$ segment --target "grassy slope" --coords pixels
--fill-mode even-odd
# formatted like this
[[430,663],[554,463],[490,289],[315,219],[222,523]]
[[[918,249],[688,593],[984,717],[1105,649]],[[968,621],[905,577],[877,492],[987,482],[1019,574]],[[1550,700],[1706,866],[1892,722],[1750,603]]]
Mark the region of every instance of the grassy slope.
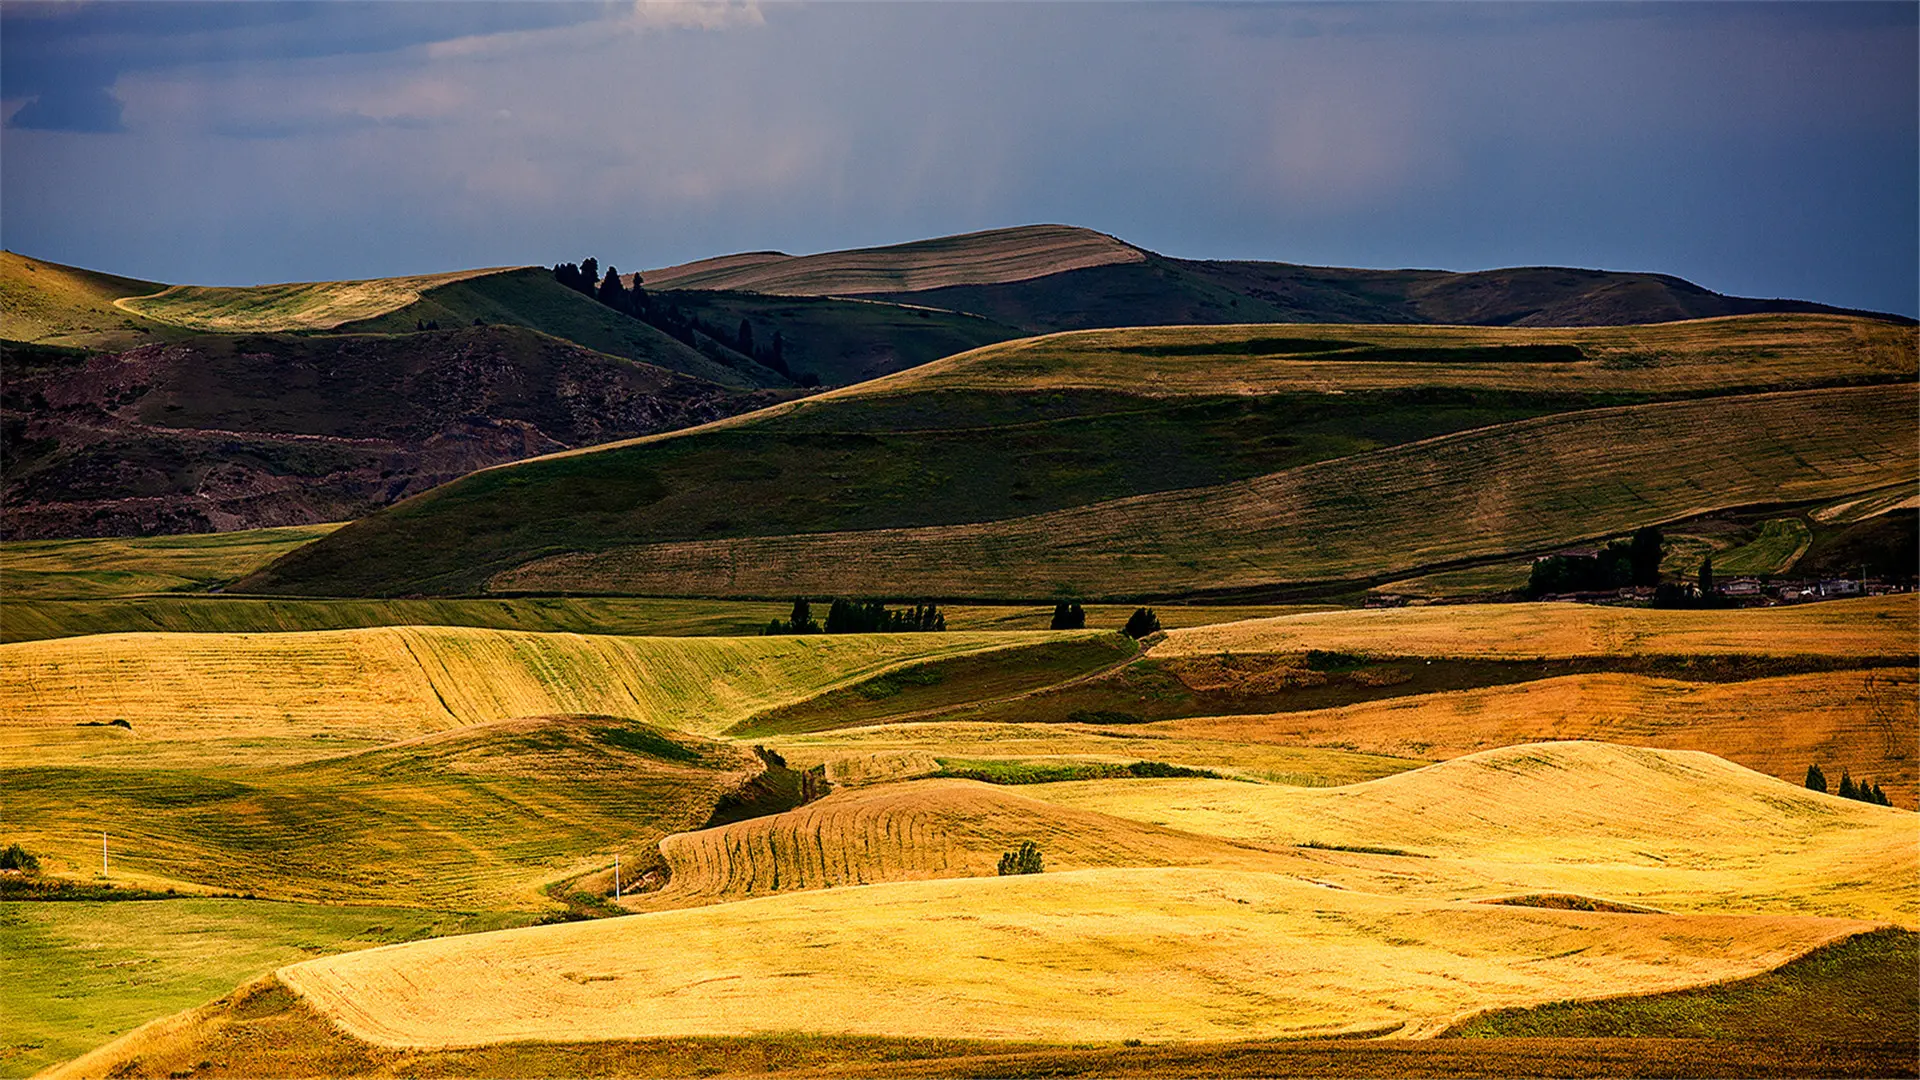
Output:
[[116,299],[155,293],[167,288],[163,284],[110,275],[0,251],[0,339],[69,347],[121,349],[173,337],[175,329],[132,314],[114,304]]
[[[1896,806],[1914,809],[1920,786],[1909,742],[1916,731],[1914,671],[1879,669],[1792,675],[1730,683],[1705,683],[1623,674],[1568,675],[1508,686],[1397,698],[1322,710],[1165,721],[1142,728],[1135,753],[1153,753],[1150,737],[1167,735],[1179,741],[1220,739],[1223,753],[1256,741],[1276,746],[1326,746],[1413,757],[1448,758],[1503,746],[1562,739],[1602,740],[1624,745],[1709,752],[1789,783],[1799,783],[1813,762],[1837,778],[1842,770],[1885,787]],[[1186,764],[1207,763],[1190,751],[1161,758]]]
[[1626,980],[1654,991],[1756,973],[1866,925],[1853,921],[1802,917],[1630,916],[1478,906],[1366,896],[1258,873],[1178,868],[1091,870],[1057,874],[912,882],[798,893],[684,911],[425,942],[285,967],[278,975],[350,1033],[386,1044],[427,1047],[502,1041],[810,1031],[847,1034],[1061,1040],[1230,1038],[1443,1022],[1465,1009],[1600,994]]
[[1828,385],[1840,380],[1912,379],[1916,370],[1916,328],[1844,316],[1786,315],[1701,320],[1652,326],[1563,328],[1300,325],[1180,326],[1051,334],[987,347],[898,375],[883,385],[889,394],[933,389],[1140,390],[1155,394],[1272,393],[1290,390],[1351,390],[1435,386],[1571,392],[1673,392]]
[[732,256],[644,272],[647,288],[733,290],[782,295],[817,296],[940,288],[949,286],[1017,281],[1093,266],[1143,261],[1144,253],[1101,233],[1070,226],[1042,225],[993,230],[877,248],[838,251],[803,257],[777,256],[749,259]]
[[1587,742],[1558,742],[1497,749],[1349,787],[1317,789],[1254,785],[1222,780],[1085,781],[1022,787],[1022,794],[1188,832],[1265,845],[1319,845],[1328,850],[1320,878],[1366,892],[1442,897],[1567,893],[1678,911],[1813,912],[1920,925],[1920,854],[1913,842],[1913,813],[1806,791],[1703,753],[1640,749]]
[[0,932],[7,944],[0,952],[0,1076],[21,1077],[77,1056],[154,1019],[196,1006],[285,964],[318,955],[444,934],[493,929],[516,924],[511,918],[372,906],[343,907],[258,901],[195,898],[129,904],[93,902],[11,902],[0,907]]
[[622,314],[558,283],[547,269],[532,266],[454,282],[422,293],[416,300],[385,313],[344,324],[339,329],[352,332],[389,333],[411,331],[419,321],[436,321],[443,327],[468,325],[476,320],[525,326],[601,352],[646,362],[728,386],[743,387],[788,385],[769,369],[743,360],[739,366],[720,364],[638,320]]
[[350,322],[375,317],[411,304],[428,290],[468,278],[500,273],[505,267],[369,280],[295,283],[236,287],[173,285],[153,295],[132,298],[116,306],[155,321],[206,331],[253,333],[293,330],[332,330]]
[[1221,653],[1290,653],[1315,649],[1386,656],[1520,658],[1638,655],[1823,656],[1865,658],[1909,655],[1920,630],[1920,606],[1910,594],[1776,608],[1723,611],[1660,610],[1552,603],[1408,608],[1314,613],[1171,631],[1152,653],[1158,657],[1203,656]]
[[341,527],[337,523],[221,533],[157,537],[19,541],[0,543],[0,580],[9,603],[0,607],[0,618],[9,623],[8,639],[13,641],[13,614],[19,602],[35,599],[94,599],[143,593],[199,591],[245,576],[285,553]]
[[[1258,591],[1286,583],[1365,579],[1458,560],[1486,559],[1755,502],[1809,500],[1877,486],[1915,471],[1914,395],[1906,386],[1774,394],[1592,411],[1514,423],[1308,465],[1237,483],[1147,495],[992,523],[801,536],[659,543],[588,555],[552,556],[494,576],[489,584],[501,590],[549,591],[568,587],[643,594],[740,595],[880,591],[883,582],[914,582],[918,592],[941,596],[1009,597],[1066,591],[1100,597]],[[284,582],[294,569],[334,571],[348,552],[374,556],[373,537],[385,546],[425,539],[387,518],[298,552],[252,580],[255,588]]]
[[266,898],[505,911],[543,911],[554,904],[539,892],[547,884],[600,868],[620,853],[634,870],[657,862],[656,844],[666,835],[700,827],[727,793],[762,771],[760,761],[743,748],[663,733],[608,717],[516,720],[470,727],[356,753],[284,765],[209,763],[168,768],[123,761],[107,767],[36,765],[6,770],[11,835],[40,856],[49,873],[83,880],[98,871],[99,829],[109,829],[114,882],[151,888],[212,889]]
[[[290,560],[251,584],[267,591],[337,589],[359,592],[473,589],[491,573],[543,554],[664,541],[978,522],[1175,489],[1194,489],[1452,432],[1640,397],[1619,394],[1647,380],[1642,371],[1593,362],[1566,378],[1542,373],[1555,365],[1505,360],[1453,364],[1342,362],[1369,390],[1343,388],[1321,379],[1270,379],[1261,373],[1288,370],[1295,361],[1235,356],[1275,328],[1240,328],[1233,339],[1179,345],[1200,354],[1100,356],[1084,365],[1057,349],[1007,368],[1007,347],[994,347],[854,388],[675,436],[614,445],[474,476],[370,520]],[[1663,347],[1679,356],[1670,389],[1829,379],[1842,322],[1809,324],[1806,348],[1785,348],[1776,326],[1724,356],[1716,343],[1747,324],[1693,330]],[[1082,368],[1132,372],[1139,366],[1186,372],[1179,380],[1122,380],[1132,392],[1072,386]],[[1852,376],[1876,379],[1900,368],[1876,339],[1847,351]],[[1616,464],[1579,445],[1573,467],[1597,473]],[[1624,436],[1656,439],[1663,412],[1649,411],[1648,428]],[[890,591],[916,579],[904,573],[893,584],[859,582],[863,590]],[[684,583],[673,592],[738,592],[722,582],[690,590]],[[1051,591],[1055,579],[1029,580],[1022,592]],[[1522,442],[1501,451],[1509,457],[1544,450]],[[1477,389],[1444,390],[1450,380],[1469,380]],[[1044,374],[1055,367],[1068,374],[1059,386]],[[1150,337],[1139,348],[1157,351],[1167,344]],[[1768,351],[1789,354],[1785,360],[1755,360]],[[1381,464],[1399,472],[1400,457]]]

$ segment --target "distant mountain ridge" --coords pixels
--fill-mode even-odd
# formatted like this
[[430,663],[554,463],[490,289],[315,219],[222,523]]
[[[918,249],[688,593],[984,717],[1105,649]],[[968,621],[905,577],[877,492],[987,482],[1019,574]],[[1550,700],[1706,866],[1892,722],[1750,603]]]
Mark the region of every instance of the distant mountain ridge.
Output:
[[[1623,325],[1747,314],[1782,313],[1853,314],[1911,324],[1913,319],[1793,299],[1755,299],[1722,295],[1672,275],[1553,267],[1520,267],[1471,272],[1359,269],[1244,260],[1185,260],[1157,254],[1091,230],[1058,224],[1000,229],[891,246],[796,256],[775,252],[742,253],[645,272],[648,288],[745,291],[774,295],[852,297],[922,305],[973,314],[1034,332],[1133,326],[1275,322],[1426,323],[1491,326]],[[870,286],[889,277],[899,282],[888,289]]]

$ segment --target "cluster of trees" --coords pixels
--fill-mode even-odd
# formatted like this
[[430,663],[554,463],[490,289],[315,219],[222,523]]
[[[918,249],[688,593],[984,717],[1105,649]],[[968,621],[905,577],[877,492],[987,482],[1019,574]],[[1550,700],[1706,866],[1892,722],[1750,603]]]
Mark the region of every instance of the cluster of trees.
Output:
[[[1084,629],[1086,625],[1086,614],[1082,605],[1076,602],[1061,601],[1056,604],[1049,628],[1056,630]],[[1150,609],[1140,608],[1135,611],[1123,628],[1123,632],[1137,640],[1161,630],[1157,615]]]
[[[561,284],[646,323],[704,354],[715,355],[717,345],[738,353],[804,386],[819,386],[818,376],[811,373],[795,375],[786,363],[784,335],[777,329],[765,346],[757,346],[751,322],[743,318],[737,328],[729,333],[648,294],[638,273],[633,276],[633,288],[627,288],[615,267],[609,264],[602,276],[597,260],[589,256],[580,263],[561,263],[553,267],[554,278]],[[713,357],[725,362],[731,358],[720,354]]]
[[[1844,768],[1838,790],[1830,792],[1841,797],[1891,807],[1890,799],[1878,785],[1863,781],[1855,783]],[[1805,785],[1809,789],[1829,794],[1828,780],[1817,764],[1811,764],[1808,770]]]
[[900,632],[943,632],[946,628],[944,614],[933,604],[918,604],[908,608],[890,609],[878,601],[857,602],[838,598],[831,603],[824,626],[814,619],[809,599],[796,597],[788,620],[773,619],[762,632],[766,636],[789,634]]
[[1593,556],[1554,555],[1535,560],[1525,592],[1531,599],[1548,594],[1615,589],[1632,585],[1647,586],[1657,585],[1663,544],[1661,530],[1650,525],[1636,531],[1629,540],[1611,542]]
[[1035,843],[1031,841],[1023,841],[1017,850],[1004,852],[998,863],[998,875],[1005,876],[1028,874],[1035,874],[1043,872],[1043,856]]

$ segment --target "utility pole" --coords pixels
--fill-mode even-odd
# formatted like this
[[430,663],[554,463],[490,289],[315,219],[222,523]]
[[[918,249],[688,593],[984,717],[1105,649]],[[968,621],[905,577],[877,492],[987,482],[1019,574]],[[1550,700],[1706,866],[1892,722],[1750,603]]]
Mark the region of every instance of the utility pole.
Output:
[[615,898],[617,902],[620,898],[622,889],[621,882],[620,860],[617,852],[614,859],[615,881]]
[[102,878],[109,876],[108,853],[108,834],[104,829],[102,832]]

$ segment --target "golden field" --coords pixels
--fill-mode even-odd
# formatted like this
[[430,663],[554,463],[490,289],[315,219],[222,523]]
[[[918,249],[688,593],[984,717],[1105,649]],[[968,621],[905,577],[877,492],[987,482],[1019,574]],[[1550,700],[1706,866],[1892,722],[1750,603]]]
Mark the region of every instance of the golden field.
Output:
[[1056,1040],[1208,1039],[1386,1029],[1427,1034],[1482,1008],[1610,993],[1624,985],[1650,992],[1756,973],[1871,924],[1815,916],[1639,915],[1531,909],[1375,896],[1255,872],[1180,868],[1091,870],[1021,877],[906,882],[808,892],[600,922],[531,928],[363,951],[282,968],[278,977],[351,1035],[386,1046],[441,1047],[514,1041],[791,1032]]
[[1338,746],[1372,754],[1445,759],[1489,749],[1540,741],[1599,740],[1623,745],[1708,752],[1790,783],[1800,783],[1809,765],[1819,763],[1837,786],[1842,769],[1884,787],[1896,806],[1912,809],[1920,792],[1913,738],[1917,730],[1915,672],[1910,668],[1824,672],[1719,683],[1608,673],[1562,676],[1507,686],[1387,699],[1335,708],[1262,715],[1207,717],[1143,725],[1130,750],[1166,744],[1170,761],[1205,764],[1209,756],[1195,750],[1216,739],[1220,754],[1255,756],[1248,744],[1268,743],[1278,747]]
[[[630,638],[441,627],[389,627],[286,634],[124,634],[0,645],[0,731],[10,753],[29,753],[40,762],[111,757],[200,759],[226,741],[249,761],[314,755],[317,739],[387,742],[459,726],[528,716],[587,714],[624,716],[662,727],[712,734],[762,710],[915,661],[1045,642],[1030,635],[967,633],[741,638]],[[102,753],[99,732],[74,725],[115,720],[132,725],[118,744]]]
[[19,541],[0,542],[0,573],[9,603],[0,609],[0,618],[12,622],[8,610],[23,600],[47,598],[95,599],[133,594],[198,591],[245,576],[291,550],[341,527],[331,523],[210,534]]
[[1173,630],[1152,650],[1155,656],[1200,656],[1224,653],[1292,653],[1314,649],[1388,656],[1524,659],[1635,655],[1887,657],[1911,656],[1920,637],[1920,596],[1904,594],[1783,607],[1721,611],[1669,610],[1559,603],[1437,606],[1325,612]]
[[1191,779],[1035,784],[1022,790],[1033,797],[1176,830],[1269,847],[1321,846],[1325,879],[1354,890],[1444,898],[1567,893],[1670,910],[1824,914],[1920,925],[1920,838],[1911,812],[1810,792],[1704,753],[1630,748],[1590,742],[1559,742],[1500,748],[1356,785],[1326,790]]
[[1356,578],[1529,550],[1763,500],[1806,501],[1877,488],[1913,476],[1920,439],[1911,386],[1889,386],[1765,394],[1579,412],[1485,428],[1312,464],[1240,482],[1137,496],[1025,517],[976,524],[660,543],[535,559],[489,579],[494,591],[619,591],[658,595],[757,595],[883,591],[882,582],[912,581],[932,595],[991,597],[1029,595],[1036,581],[1087,596],[1269,587],[1279,583]]

